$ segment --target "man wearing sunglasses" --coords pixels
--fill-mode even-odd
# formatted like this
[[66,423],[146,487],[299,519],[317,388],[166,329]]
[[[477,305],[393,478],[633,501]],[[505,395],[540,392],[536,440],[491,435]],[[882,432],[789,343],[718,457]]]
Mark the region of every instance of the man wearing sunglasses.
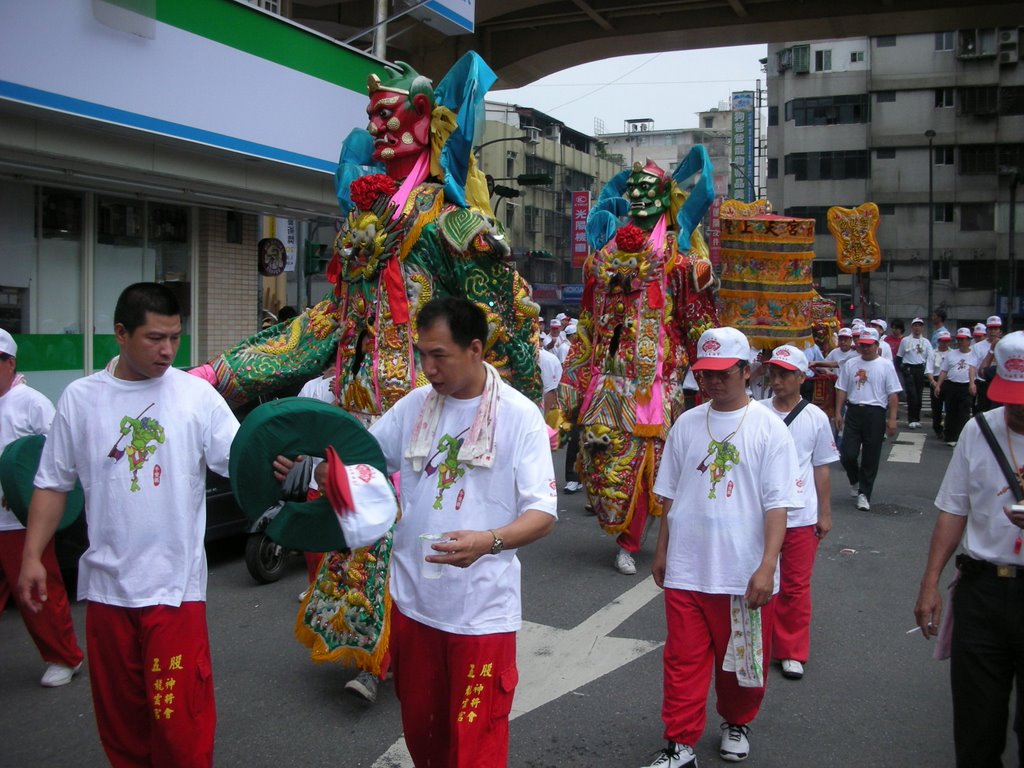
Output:
[[728,327],[709,329],[700,336],[693,370],[709,401],[682,414],[669,432],[654,488],[664,505],[652,571],[657,584],[664,589],[668,631],[664,655],[664,693],[662,713],[667,744],[649,768],[696,768],[693,747],[704,731],[708,689],[714,672],[718,712],[723,719],[719,755],[732,763],[746,759],[749,753],[749,723],[757,716],[765,691],[765,663],[772,636],[773,595],[779,590],[778,559],[786,530],[787,510],[804,506],[797,485],[799,470],[794,442],[784,423],[746,393],[751,349],[743,333]]

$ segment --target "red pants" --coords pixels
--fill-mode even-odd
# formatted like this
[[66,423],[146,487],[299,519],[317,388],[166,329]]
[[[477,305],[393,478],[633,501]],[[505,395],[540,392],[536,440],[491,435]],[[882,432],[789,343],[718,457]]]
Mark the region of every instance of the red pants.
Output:
[[[744,688],[739,685],[735,673],[723,671],[722,666],[731,633],[730,614],[730,596],[665,588],[667,639],[664,651],[664,693],[662,714],[666,740],[693,746],[703,733],[706,719],[707,695],[713,669],[718,712],[726,722],[739,725],[748,724],[757,716],[766,688]],[[761,609],[762,641],[767,654],[771,632],[773,600]]]
[[213,682],[204,602],[185,602],[179,607],[160,605],[141,608],[123,608],[89,601],[87,608],[87,645],[90,656],[90,680],[99,736],[113,768],[142,766],[207,767],[212,765],[216,717]]
[[809,656],[811,609],[811,577],[819,541],[816,535],[816,525],[787,528],[780,558],[780,591],[773,601],[775,605],[772,655],[774,659],[793,659],[802,663],[807,661]]
[[391,651],[396,693],[400,701],[405,740],[416,768],[506,768],[508,758],[508,721],[518,677],[515,659],[516,641],[514,632],[473,636],[452,634],[426,626],[403,615],[393,606],[392,613]]
[[[28,631],[45,662],[74,667],[83,661],[83,655],[76,638],[67,595],[56,557],[52,539],[43,551],[42,561],[47,573],[47,601],[40,612],[36,613],[22,607],[15,594],[15,600]],[[25,534],[23,530],[0,531],[0,614],[4,609],[21,570]]]
[[304,551],[303,553],[307,569],[307,574],[310,585],[315,581],[319,566],[324,554],[321,552],[316,552]]
[[641,549],[643,531],[648,517],[648,506],[650,502],[650,495],[647,489],[642,489],[629,524],[617,537],[616,542],[621,549],[634,553]]

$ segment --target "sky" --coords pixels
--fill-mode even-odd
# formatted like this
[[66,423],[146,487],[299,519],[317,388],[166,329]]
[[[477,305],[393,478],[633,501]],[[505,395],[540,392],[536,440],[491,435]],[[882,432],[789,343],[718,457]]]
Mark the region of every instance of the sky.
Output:
[[522,88],[489,91],[488,100],[534,108],[587,135],[596,135],[595,119],[603,120],[605,133],[622,132],[627,119],[654,118],[654,131],[698,127],[697,113],[719,106],[719,102],[728,100],[732,91],[754,89],[756,80],[760,78],[763,89],[766,80],[759,61],[767,55],[766,44],[735,47],[624,56],[576,66],[551,75]]

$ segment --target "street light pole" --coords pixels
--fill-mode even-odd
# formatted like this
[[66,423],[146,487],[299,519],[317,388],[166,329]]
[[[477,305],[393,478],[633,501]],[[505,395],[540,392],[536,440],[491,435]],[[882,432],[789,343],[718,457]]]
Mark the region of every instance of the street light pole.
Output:
[[1010,204],[1008,228],[1009,232],[1008,250],[1009,266],[1009,277],[1007,323],[1007,331],[1013,331],[1014,315],[1014,305],[1016,297],[1015,262],[1015,224],[1016,190],[1021,178],[1020,168],[1015,168],[1010,183]]
[[933,240],[934,220],[934,199],[933,176],[934,163],[933,150],[933,141],[936,135],[935,130],[929,129],[924,132],[928,140],[928,238],[927,267],[928,271],[927,280],[927,300],[926,313],[934,312],[933,299],[933,256],[934,244]]

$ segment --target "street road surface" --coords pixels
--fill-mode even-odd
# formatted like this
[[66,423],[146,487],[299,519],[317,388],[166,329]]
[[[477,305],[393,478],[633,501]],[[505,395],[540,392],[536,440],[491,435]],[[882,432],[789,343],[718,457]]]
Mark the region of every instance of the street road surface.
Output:
[[[856,768],[953,765],[948,663],[931,660],[932,645],[915,632],[912,611],[936,510],[932,503],[952,450],[922,429],[887,441],[871,512],[857,512],[838,464],[833,465],[833,530],[820,547],[814,579],[815,609],[811,656],[803,681],[788,681],[772,666],[763,711],[752,726],[750,767],[773,768],[814,765]],[[613,571],[614,544],[585,512],[583,493],[561,498],[561,519],[553,535],[523,550],[524,627],[519,640],[520,681],[513,712],[510,765],[514,768],[619,768],[646,765],[661,746],[661,645],[666,634],[662,599],[649,574],[656,529],[650,529],[634,578]],[[211,548],[208,610],[218,711],[216,765],[228,767],[330,766],[334,768],[387,768],[411,765],[402,743],[399,711],[390,682],[382,685],[377,705],[369,706],[342,690],[352,673],[340,666],[313,664],[293,636],[298,594],[305,586],[304,564],[297,556],[282,581],[261,587],[246,573],[240,541],[234,539]],[[88,660],[82,674],[65,688],[48,690],[37,685],[43,667],[16,611],[8,609],[0,621],[0,766],[23,768],[62,764],[87,768],[106,764],[96,733],[88,687]],[[696,749],[702,767],[724,765],[717,756],[720,723],[711,697],[706,730]],[[76,603],[72,612],[84,648],[84,605]],[[1007,754],[1016,754],[1011,732]]]

